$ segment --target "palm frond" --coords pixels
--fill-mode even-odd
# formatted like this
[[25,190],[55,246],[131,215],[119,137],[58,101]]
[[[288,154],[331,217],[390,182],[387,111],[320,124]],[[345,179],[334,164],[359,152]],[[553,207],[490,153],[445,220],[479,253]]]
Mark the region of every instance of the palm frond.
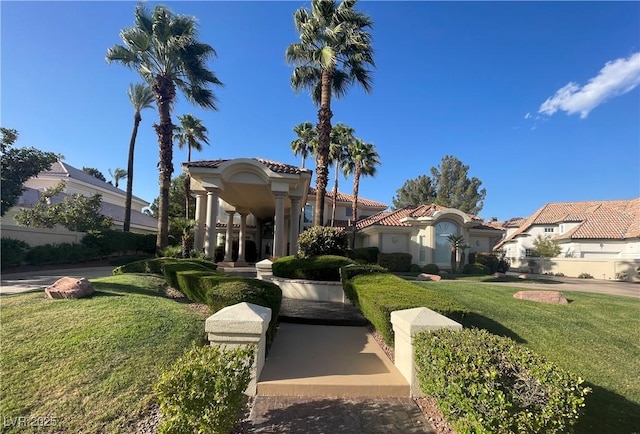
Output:
[[143,83],[131,83],[128,89],[128,97],[136,112],[138,112],[146,108],[152,108],[155,98],[150,88],[147,84]]

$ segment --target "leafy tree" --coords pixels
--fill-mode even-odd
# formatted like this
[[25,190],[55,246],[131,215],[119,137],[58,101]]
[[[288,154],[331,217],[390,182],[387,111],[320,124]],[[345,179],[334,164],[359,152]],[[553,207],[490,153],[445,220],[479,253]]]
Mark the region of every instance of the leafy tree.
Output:
[[551,236],[543,236],[542,234],[538,234],[536,238],[533,240],[532,244],[534,252],[534,256],[542,258],[542,268],[545,269],[547,268],[547,258],[557,257],[561,252],[561,248],[558,241],[551,238]]
[[52,204],[52,199],[61,194],[66,186],[64,182],[60,182],[57,186],[45,190],[33,208],[22,209],[16,214],[15,219],[20,225],[32,227],[47,228],[53,228],[57,223],[71,231],[84,232],[109,228],[112,222],[111,218],[105,216],[100,213],[102,199],[99,193],[89,197],[77,193],[66,196],[62,201]]
[[105,177],[98,169],[89,167],[83,167],[82,170],[84,172],[104,182],[108,182],[107,181]]
[[[203,125],[201,120],[190,114],[186,114],[182,116],[178,116],[181,126],[177,127],[173,138],[178,141],[179,150],[186,146],[188,154],[187,161],[191,162],[191,150],[201,151],[203,143],[208,145],[207,128]],[[186,219],[189,220],[190,185],[190,177],[187,173],[184,179]]]
[[154,100],[153,94],[149,86],[143,83],[130,84],[128,91],[128,97],[134,109],[134,125],[130,141],[129,148],[127,170],[127,183],[125,205],[125,213],[123,227],[124,232],[130,232],[130,226],[132,207],[132,198],[135,144],[139,125],[141,121],[141,111],[147,108],[151,108]]
[[117,168],[112,172],[109,168],[109,173],[113,180],[114,185],[117,189],[119,186],[119,181],[122,179],[127,178],[128,175],[126,170],[125,170],[121,168]]
[[446,155],[442,160],[439,166],[431,168],[431,177],[422,175],[415,179],[406,181],[401,188],[397,190],[397,196],[393,198],[394,208],[400,208],[434,203],[443,206],[457,209],[470,214],[477,214],[483,208],[483,201],[486,195],[486,188],[479,189],[482,183],[477,177],[469,178],[468,174],[469,166],[464,164],[454,156]]
[[62,157],[53,153],[41,151],[32,147],[30,148],[11,148],[16,141],[19,135],[18,130],[0,127],[0,131],[2,136],[0,141],[1,165],[1,181],[0,185],[1,207],[1,215],[4,215],[10,208],[14,206],[25,189],[23,185],[27,180],[41,172],[50,168],[53,163]]
[[338,5],[335,0],[311,0],[311,9],[301,8],[294,13],[294,24],[300,36],[300,42],[289,45],[285,54],[287,62],[294,67],[291,79],[291,85],[296,93],[304,89],[309,90],[314,104],[319,107],[318,116],[318,147],[316,155],[316,200],[314,216],[314,226],[323,225],[325,195],[328,178],[328,163],[330,146],[331,120],[332,115],[331,106],[332,97],[338,98],[344,96],[351,85],[358,82],[367,93],[371,90],[371,76],[368,67],[374,65],[371,35],[367,32],[372,26],[372,20],[367,15],[354,10],[357,0],[344,0]]
[[405,181],[401,188],[396,191],[397,196],[392,199],[394,208],[399,209],[412,206],[416,206],[424,204],[430,204],[435,202],[436,192],[430,177],[426,175],[421,175],[416,178]]
[[[170,219],[183,218],[186,214],[185,206],[186,204],[186,194],[184,181],[187,173],[181,173],[177,178],[172,179],[169,192],[169,205],[168,214]],[[149,207],[149,214],[154,217],[157,217],[158,211],[159,198],[155,198],[153,202]],[[190,209],[189,211],[190,215],[195,215],[195,203],[190,203]]]
[[158,253],[168,244],[169,193],[173,168],[173,131],[175,127],[171,119],[171,111],[175,104],[176,88],[180,90],[190,102],[202,107],[216,110],[216,97],[208,86],[223,86],[215,74],[206,68],[206,61],[217,54],[210,45],[198,41],[196,18],[174,14],[166,7],[158,4],[150,14],[143,5],[137,5],[134,26],[121,30],[120,35],[124,45],[116,45],[108,49],[106,57],[107,62],[118,62],[135,70],[150,86],[156,100],[159,114],[159,123],[153,126],[158,136],[159,150],[159,179],[160,191],[158,209],[158,232],[156,246]]
[[333,195],[333,201],[331,219],[331,226],[333,226],[335,221],[336,203],[338,192],[338,188],[339,168],[342,161],[346,158],[349,145],[351,145],[355,139],[354,134],[355,133],[354,129],[344,124],[337,124],[331,131],[331,141],[329,153],[329,161],[335,163]]
[[352,226],[351,249],[355,248],[356,224],[358,217],[357,211],[360,176],[374,176],[376,172],[376,168],[381,162],[373,144],[367,143],[357,138],[347,147],[346,157],[342,160],[341,167],[345,176],[352,174],[354,175],[353,188],[352,213],[353,222]]
[[295,126],[293,130],[298,137],[292,141],[290,145],[291,149],[295,156],[301,155],[302,159],[301,167],[305,169],[305,162],[307,155],[315,155],[315,149],[317,146],[317,131],[311,122],[304,122]]

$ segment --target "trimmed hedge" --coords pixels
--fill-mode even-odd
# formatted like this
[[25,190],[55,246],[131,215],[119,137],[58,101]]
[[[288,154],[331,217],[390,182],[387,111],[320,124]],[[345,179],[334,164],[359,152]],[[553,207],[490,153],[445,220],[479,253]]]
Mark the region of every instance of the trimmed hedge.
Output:
[[151,258],[133,262],[114,268],[113,273],[114,275],[130,273],[142,273],[164,275],[164,265],[170,263],[188,262],[204,266],[208,269],[215,271],[217,269],[217,265],[208,260],[193,258],[182,259],[177,258],[160,257],[162,258]]
[[340,272],[342,279],[343,283],[343,287],[345,287],[344,282],[355,277],[355,276],[363,274],[378,273],[388,273],[388,270],[378,265],[348,265],[341,268]]
[[176,262],[165,262],[162,268],[165,279],[170,287],[178,289],[179,287],[179,283],[177,279],[177,273],[183,271],[201,271],[213,274],[219,274],[213,269],[197,260],[184,259]]
[[390,316],[392,311],[421,307],[426,307],[441,314],[459,321],[467,310],[453,302],[450,298],[432,289],[417,285],[391,274],[375,273],[371,274],[362,274],[347,280],[343,280],[343,286],[345,293],[382,335],[387,344],[393,345],[393,334]]
[[342,256],[324,255],[322,256],[316,256],[308,258],[297,258],[294,256],[288,256],[280,258],[273,262],[272,267],[273,276],[292,279],[300,279],[322,281],[340,281],[340,268],[346,265],[355,264],[352,260]]
[[380,252],[378,247],[367,247],[363,248],[357,248],[352,251],[352,258],[356,261],[363,261],[369,264],[376,264],[378,260],[378,256]]
[[156,249],[156,234],[152,233],[144,233],[126,232],[108,229],[100,231],[92,231],[85,235],[81,241],[81,244],[93,250],[97,251],[98,255],[107,256],[116,253],[122,255],[133,252],[141,252],[150,254],[154,254]]
[[412,254],[399,252],[397,253],[379,253],[378,258],[377,264],[387,269],[391,272],[409,272],[412,258]]
[[467,264],[463,267],[462,274],[483,275],[487,275],[492,274],[490,270],[487,266],[477,263],[473,263],[475,264]]
[[297,256],[304,258],[314,257],[312,256],[330,255],[345,256],[347,247],[347,236],[342,228],[322,226],[314,226],[307,229],[299,235],[297,242]]
[[430,263],[431,264],[426,264],[422,269],[423,272],[429,274],[433,274],[435,275],[439,274],[440,270],[438,266],[436,264]]
[[585,398],[591,389],[582,386],[583,381],[580,377],[562,370],[510,339],[493,335],[483,330],[467,329],[456,331],[442,329],[437,331],[417,333],[414,338],[415,360],[418,380],[424,393],[434,397],[443,412],[458,434],[475,433],[568,433],[579,417]]
[[45,244],[32,247],[25,255],[25,263],[33,265],[56,264],[72,264],[90,260],[100,257],[99,253],[94,249],[88,247],[82,244],[74,243],[61,243],[59,244]]
[[3,237],[1,240],[1,256],[0,254],[1,269],[4,270],[9,267],[21,265],[30,247],[27,243],[21,240]]

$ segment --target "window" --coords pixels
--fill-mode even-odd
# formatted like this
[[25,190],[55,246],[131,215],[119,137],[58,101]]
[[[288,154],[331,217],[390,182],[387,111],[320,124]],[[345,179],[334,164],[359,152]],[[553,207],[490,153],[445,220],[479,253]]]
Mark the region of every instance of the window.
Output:
[[304,223],[312,223],[313,221],[313,205],[309,204],[306,204],[304,210]]
[[353,208],[350,206],[348,206],[345,210],[345,216],[348,217],[352,217],[353,215]]
[[545,227],[544,230],[545,233],[553,233],[555,232],[555,228],[553,227]]
[[535,253],[534,249],[527,248],[526,250],[525,248],[525,257],[535,257]]
[[419,261],[421,262],[425,262],[426,260],[426,243],[425,241],[426,237],[424,236],[419,236],[419,242],[420,246],[419,255]]
[[436,240],[435,263],[440,264],[445,263],[449,263],[451,248],[448,238],[451,235],[457,235],[459,232],[459,228],[455,223],[448,221],[444,221],[436,224],[435,229]]

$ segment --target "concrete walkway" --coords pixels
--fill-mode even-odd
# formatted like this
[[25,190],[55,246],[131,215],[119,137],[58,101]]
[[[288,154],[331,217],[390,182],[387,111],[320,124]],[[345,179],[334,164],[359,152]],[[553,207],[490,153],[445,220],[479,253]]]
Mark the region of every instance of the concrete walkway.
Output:
[[9,295],[28,292],[40,291],[52,284],[60,278],[65,276],[81,278],[82,277],[89,279],[108,276],[112,275],[113,266],[101,266],[99,267],[69,268],[48,270],[24,272],[20,273],[3,274],[0,283],[0,295]]

